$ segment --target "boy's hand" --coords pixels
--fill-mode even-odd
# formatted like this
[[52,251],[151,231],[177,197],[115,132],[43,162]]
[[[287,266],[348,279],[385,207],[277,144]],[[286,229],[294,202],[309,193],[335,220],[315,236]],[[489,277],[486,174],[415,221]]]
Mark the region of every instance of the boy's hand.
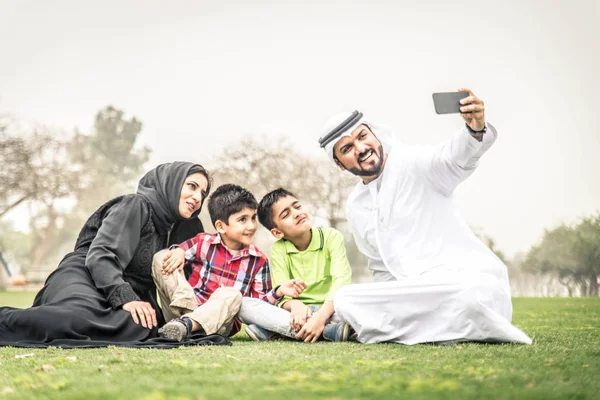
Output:
[[314,343],[318,340],[322,333],[325,327],[326,319],[320,318],[317,312],[313,317],[308,320],[301,329],[296,335],[297,339],[302,340],[307,343],[310,342]]
[[301,302],[297,300],[292,307],[290,313],[290,326],[293,331],[296,332],[300,331],[302,327],[306,324],[307,320],[312,316],[312,310]]
[[163,261],[162,269],[162,273],[165,275],[171,274],[173,272],[178,269],[181,270],[183,269],[185,261],[185,251],[180,248],[174,248],[176,249],[169,250],[165,253],[165,257]]
[[297,298],[307,287],[306,283],[300,280],[296,279],[292,279],[287,281],[280,285],[276,292],[279,297],[288,296],[293,298]]

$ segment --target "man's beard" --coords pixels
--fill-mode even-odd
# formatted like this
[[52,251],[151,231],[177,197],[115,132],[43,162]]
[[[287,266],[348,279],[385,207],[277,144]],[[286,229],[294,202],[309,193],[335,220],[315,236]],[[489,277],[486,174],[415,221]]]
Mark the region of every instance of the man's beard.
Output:
[[[380,175],[384,159],[383,154],[383,147],[381,143],[378,149],[377,155],[379,159],[378,163],[370,170],[366,170],[358,168],[346,168],[349,172],[357,176],[364,177],[371,176],[375,176]],[[364,153],[361,153],[358,158],[359,160]]]

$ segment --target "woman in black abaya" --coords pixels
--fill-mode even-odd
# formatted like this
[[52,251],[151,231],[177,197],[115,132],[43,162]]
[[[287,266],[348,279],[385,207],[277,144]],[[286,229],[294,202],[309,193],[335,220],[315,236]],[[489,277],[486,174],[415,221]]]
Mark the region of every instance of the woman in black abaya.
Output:
[[[54,345],[74,347],[117,343],[135,345],[157,336],[157,327],[164,322],[156,298],[156,290],[152,277],[152,259],[154,254],[167,246],[173,225],[198,216],[202,204],[210,189],[209,173],[199,164],[175,162],[160,165],[146,174],[139,182],[137,193],[118,197],[101,206],[85,223],[76,242],[74,251],[66,255],[57,268],[48,278],[29,309],[18,309],[10,307],[0,307],[0,345],[22,345],[41,346]],[[164,340],[156,339],[159,348]]]

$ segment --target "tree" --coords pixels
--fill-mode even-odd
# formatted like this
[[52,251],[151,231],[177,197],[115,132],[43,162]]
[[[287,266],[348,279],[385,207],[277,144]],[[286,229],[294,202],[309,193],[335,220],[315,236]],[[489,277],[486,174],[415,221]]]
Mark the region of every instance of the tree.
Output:
[[19,132],[5,118],[0,124],[0,152],[3,164],[0,170],[0,218],[27,200],[47,202],[51,198],[68,196],[71,188],[72,174],[65,159],[66,146],[65,142],[61,140],[59,135],[52,134],[43,128],[35,128],[31,134],[24,132]]
[[310,157],[297,152],[285,139],[273,140],[259,140],[255,138],[246,138],[216,155],[211,163],[215,165],[213,173],[216,186],[220,183],[235,183],[247,188],[260,200],[267,192],[282,187],[296,194],[311,211],[312,216],[325,220],[327,225],[336,228],[344,234],[348,256],[354,271],[355,278],[365,274],[366,258],[358,251],[345,223],[345,202],[350,191],[357,182],[357,178],[347,173],[342,173],[328,160]]
[[546,230],[540,244],[530,250],[523,264],[524,269],[531,272],[538,272],[543,274],[556,276],[559,282],[566,287],[571,295],[574,291],[574,287],[578,286],[582,296],[598,296],[598,278],[600,274],[600,214],[594,216],[583,218],[580,223],[574,226],[563,224],[551,230]]
[[71,247],[83,222],[100,204],[117,195],[134,191],[134,181],[141,173],[150,153],[149,148],[135,148],[143,124],[135,118],[125,119],[123,112],[109,105],[96,114],[94,131],[88,135],[77,132],[71,137],[50,132],[43,128],[37,128],[30,134],[9,131],[11,125],[0,119],[0,146],[5,167],[1,170],[0,197],[0,217],[14,209],[18,204],[25,204],[29,212],[29,234],[31,245],[27,261],[21,264],[24,270],[40,271],[42,264],[55,266],[65,246]]
[[6,115],[0,118],[0,154],[2,162],[2,167],[0,170],[0,218],[31,196],[31,191],[26,182],[28,174],[28,161],[31,155],[25,139],[9,134],[11,120]]
[[357,182],[356,178],[346,174],[340,174],[336,167],[326,160],[313,158],[299,153],[288,143],[283,139],[271,141],[259,141],[254,138],[247,138],[237,144],[228,148],[214,158],[215,167],[215,176],[218,181],[236,183],[247,188],[259,198],[268,192],[279,187],[283,187],[301,197],[305,203],[311,206],[315,216],[325,219],[330,227],[337,227],[345,220],[344,211],[345,201],[353,185]]
[[[32,214],[30,229],[32,233],[40,243],[32,250],[32,268],[38,268],[48,256],[63,244],[71,246],[85,220],[104,202],[119,195],[135,191],[135,181],[143,171],[143,167],[149,157],[150,151],[147,147],[136,148],[136,143],[142,128],[142,123],[134,117],[125,120],[124,112],[112,106],[108,106],[96,113],[94,129],[90,135],[77,131],[67,144],[64,156],[73,172],[70,177],[70,192],[72,203],[67,213],[57,212],[56,208],[48,204],[43,210],[43,214]],[[59,218],[60,225],[49,223],[55,220],[55,216]],[[41,220],[41,226],[37,223]]]
[[57,139],[57,136],[47,132],[34,132],[32,140],[37,143],[31,147],[39,146],[39,150],[32,159],[30,176],[32,180],[31,185],[35,192],[28,200],[30,240],[32,244],[29,263],[22,266],[24,270],[31,270],[38,271],[41,265],[48,261],[50,255],[54,253],[64,242],[72,237],[72,233],[67,229],[69,221],[72,217],[69,210],[74,204],[73,192],[77,190],[77,183],[80,173],[69,161],[68,146],[66,140]]
[[[20,261],[24,271],[39,264],[47,253],[54,250],[61,237],[59,230],[64,221],[58,205],[69,201],[73,188],[73,179],[77,172],[72,169],[68,159],[66,142],[60,134],[50,132],[43,127],[36,127],[29,132],[10,118],[3,118],[0,124],[0,147],[2,155],[3,167],[0,171],[0,218],[22,205],[26,205],[30,213],[29,222],[31,233],[30,249],[27,262]],[[13,233],[5,230],[3,238]]]
[[479,228],[473,228],[472,230],[477,237],[496,255],[505,265],[509,266],[510,262],[505,255],[501,250],[497,248],[495,241],[492,237],[486,234]]
[[600,275],[600,213],[594,216],[583,218],[575,230],[576,239],[574,243],[574,253],[577,255],[579,279],[580,284],[587,281],[587,287],[585,287],[585,296],[599,296],[599,288],[598,279]]
[[81,173],[78,175],[77,189],[74,194],[77,199],[77,211],[80,218],[84,218],[105,201],[118,195],[135,190],[135,183],[141,174],[151,152],[147,147],[135,147],[142,129],[142,123],[134,117],[128,120],[124,118],[124,112],[112,106],[107,106],[96,114],[94,130],[90,135],[77,131],[69,146],[70,160]]
[[[15,229],[11,221],[0,221],[0,253],[6,262],[10,263],[11,259],[20,267],[29,261],[31,245],[30,240],[30,235]],[[4,274],[0,270],[0,289],[4,288],[8,282],[3,280]],[[31,276],[27,276],[29,281],[35,280]],[[0,265],[0,269],[2,269],[2,265]],[[22,268],[20,272],[24,272]]]

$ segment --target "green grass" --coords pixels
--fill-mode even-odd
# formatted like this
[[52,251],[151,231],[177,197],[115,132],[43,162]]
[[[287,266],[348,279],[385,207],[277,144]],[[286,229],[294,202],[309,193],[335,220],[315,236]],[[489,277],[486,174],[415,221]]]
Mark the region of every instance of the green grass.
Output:
[[33,302],[36,292],[28,291],[24,290],[10,291],[0,291],[0,306],[9,306],[23,308],[30,307]]
[[[287,342],[253,343],[242,333],[235,336],[233,347],[203,347],[166,350],[113,348],[81,350],[0,348],[0,399],[42,398],[199,399],[312,399],[316,398],[343,399],[361,398],[376,399],[406,398],[415,399],[518,399],[598,399],[600,389],[600,298],[531,298],[514,300],[514,323],[534,338],[532,346],[469,344],[442,346],[405,346],[392,344],[364,345],[353,343],[318,343],[314,345]],[[33,294],[0,292],[0,305],[28,305],[31,301]],[[33,356],[15,358],[29,353]]]

